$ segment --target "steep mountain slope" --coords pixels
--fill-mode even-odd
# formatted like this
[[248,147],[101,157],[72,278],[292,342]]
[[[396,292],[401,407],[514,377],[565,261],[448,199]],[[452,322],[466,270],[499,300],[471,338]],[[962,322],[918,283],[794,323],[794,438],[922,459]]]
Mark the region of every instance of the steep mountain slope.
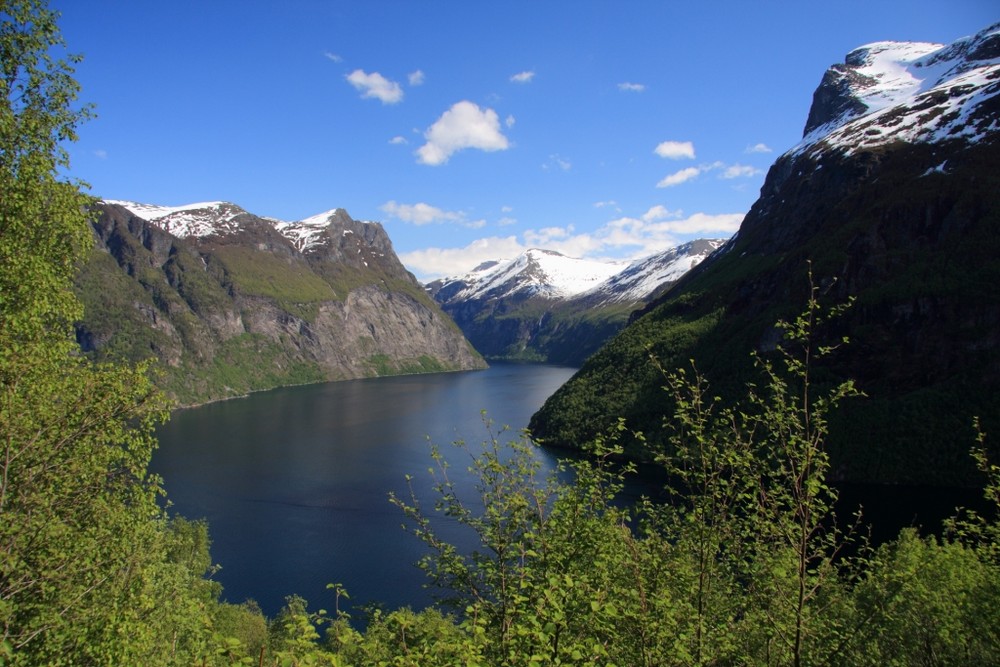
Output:
[[[648,361],[651,351],[667,369],[694,359],[712,383],[713,392],[734,399],[748,380],[757,379],[748,353],[772,351],[779,337],[773,323],[801,312],[807,298],[809,262],[827,304],[857,298],[853,307],[824,332],[830,342],[849,334],[851,341],[813,375],[819,383],[851,376],[869,396],[844,406],[832,425],[831,454],[836,474],[845,479],[940,484],[970,481],[971,417],[981,415],[988,431],[1000,431],[1000,63],[1000,24],[950,46],[885,42],[859,48],[827,73],[816,92],[802,142],[775,161],[758,199],[729,244],[682,279],[664,298],[646,308],[625,331],[596,354],[531,420],[532,433],[554,445],[575,446],[609,427],[619,415],[649,436],[651,449],[663,446],[663,419],[672,409],[663,390],[661,373]],[[631,442],[633,456],[648,456],[649,450]]]
[[553,251],[532,249],[514,259],[486,263],[464,277],[439,280],[429,284],[428,291],[456,322],[476,349],[488,358],[527,360],[579,365],[605,342],[624,327],[630,312],[661,293],[682,275],[721,245],[722,241],[698,240],[633,263],[586,260],[570,258]]
[[111,201],[99,203],[93,227],[97,241],[90,261],[81,270],[77,283],[86,313],[76,330],[82,349],[98,358],[117,356],[135,360],[153,356],[161,362],[163,386],[183,403],[196,403],[281,385],[402,373],[481,368],[486,364],[398,260],[382,227],[376,223],[355,221],[340,208],[294,224],[258,217],[229,202],[212,202],[172,208]]

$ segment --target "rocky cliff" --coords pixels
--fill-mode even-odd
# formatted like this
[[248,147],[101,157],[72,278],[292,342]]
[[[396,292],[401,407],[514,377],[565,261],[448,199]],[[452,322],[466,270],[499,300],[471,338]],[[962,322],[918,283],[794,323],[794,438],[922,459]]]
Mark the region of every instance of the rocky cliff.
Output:
[[340,209],[294,224],[258,217],[232,204],[215,202],[171,209],[124,202],[98,203],[93,226],[96,242],[90,261],[82,268],[77,284],[86,312],[76,331],[82,349],[97,358],[118,357],[134,360],[152,357],[159,361],[163,386],[184,404],[213,400],[286,384],[359,378],[393,374],[482,368],[486,365],[455,326],[400,263],[383,228],[377,223],[356,221]]
[[[651,447],[663,446],[663,418],[671,409],[662,390],[662,376],[648,361],[650,351],[669,369],[695,359],[716,392],[735,400],[746,382],[757,379],[748,353],[772,351],[780,335],[773,323],[800,313],[807,298],[809,267],[821,287],[822,301],[830,305],[856,299],[852,308],[823,332],[829,341],[852,339],[813,376],[819,383],[852,377],[869,396],[846,405],[834,420],[830,447],[835,473],[841,479],[939,484],[974,482],[968,451],[973,441],[971,418],[981,416],[990,432],[1000,431],[1000,108],[1000,25],[949,46],[885,42],[859,48],[825,75],[816,93],[802,143],[781,156],[769,171],[761,195],[728,245],[693,270],[661,299],[647,307],[623,333],[593,357],[532,419],[531,430],[555,444],[573,446],[603,431],[620,415],[647,435]],[[634,441],[633,455],[650,454]]]

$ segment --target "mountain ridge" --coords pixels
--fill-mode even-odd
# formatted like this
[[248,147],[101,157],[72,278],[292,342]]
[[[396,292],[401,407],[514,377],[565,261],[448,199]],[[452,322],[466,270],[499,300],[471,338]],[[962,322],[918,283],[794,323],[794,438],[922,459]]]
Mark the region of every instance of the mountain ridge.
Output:
[[529,360],[572,365],[578,365],[625,325],[631,312],[667,289],[681,276],[723,244],[722,240],[699,239],[632,262],[590,260],[571,258],[551,250],[531,249],[512,259],[485,262],[465,276],[440,279],[426,285],[429,293],[456,322],[477,349],[488,358]]
[[355,221],[341,208],[316,216],[291,232],[281,221],[259,217],[227,202],[210,202],[178,207],[161,207],[131,203],[127,206],[113,200],[95,204],[95,248],[76,281],[86,311],[76,329],[81,348],[95,358],[158,359],[163,387],[182,404],[200,403],[282,385],[407,373],[484,368],[486,364],[398,259],[381,224]]
[[[971,417],[979,414],[988,432],[1000,428],[1000,262],[1000,111],[996,46],[999,24],[950,46],[891,47],[916,62],[937,63],[939,75],[897,87],[906,69],[885,58],[886,73],[856,71],[878,61],[865,46],[826,73],[817,89],[802,142],[778,158],[769,171],[759,196],[731,242],[682,278],[672,290],[636,314],[628,327],[588,360],[530,421],[532,434],[552,445],[573,447],[607,431],[619,417],[646,435],[649,444],[628,441],[630,456],[643,459],[666,445],[663,417],[671,412],[659,369],[648,361],[651,354],[668,370],[695,360],[717,394],[734,401],[756,377],[749,352],[770,355],[781,336],[774,323],[795,318],[808,298],[806,273],[810,266],[825,303],[843,303],[855,297],[854,306],[822,331],[828,341],[851,337],[813,377],[819,385],[853,377],[869,397],[846,404],[831,423],[830,451],[835,476],[840,480],[930,484],[973,483]],[[877,91],[880,104],[868,105]]]

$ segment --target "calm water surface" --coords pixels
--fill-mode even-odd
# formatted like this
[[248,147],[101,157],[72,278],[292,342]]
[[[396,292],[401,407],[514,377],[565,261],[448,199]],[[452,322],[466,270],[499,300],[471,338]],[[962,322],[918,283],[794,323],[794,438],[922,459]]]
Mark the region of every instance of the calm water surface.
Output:
[[[516,432],[525,427],[531,415],[576,369],[541,365],[496,364],[484,371],[371,379],[281,389],[177,412],[159,431],[160,447],[153,459],[152,470],[163,476],[172,508],[187,518],[206,518],[210,526],[213,559],[223,567],[215,577],[224,585],[224,597],[232,603],[255,598],[269,616],[276,613],[290,593],[306,597],[312,609],[333,607],[326,583],[342,582],[355,604],[378,600],[389,608],[411,605],[419,609],[433,600],[422,586],[426,578],[413,564],[424,551],[421,542],[402,530],[403,516],[387,499],[390,491],[406,495],[405,475],[413,475],[416,489],[429,508],[433,501],[428,438],[448,453],[453,481],[467,488],[474,482],[465,471],[468,459],[448,445],[459,439],[475,445],[489,438],[480,413],[485,410],[497,426],[508,425]],[[458,526],[442,526],[448,537],[457,543],[469,538]],[[554,466],[554,457],[541,453],[546,467]]]
[[[497,364],[485,371],[363,380],[281,389],[179,412],[159,432],[161,445],[152,462],[153,471],[162,475],[174,510],[189,518],[208,518],[213,542],[212,559],[223,566],[217,577],[229,602],[257,599],[265,613],[272,617],[291,593],[306,597],[312,609],[332,608],[333,600],[325,585],[337,581],[346,587],[354,604],[377,601],[392,609],[408,605],[419,609],[434,601],[422,572],[413,565],[425,551],[420,540],[403,531],[404,515],[387,500],[390,491],[407,497],[406,475],[410,475],[425,508],[434,506],[429,439],[449,455],[451,481],[469,498],[475,481],[467,472],[468,456],[448,445],[461,439],[474,446],[490,438],[480,414],[484,409],[496,424],[513,427],[505,442],[526,426],[531,415],[575,370],[571,368],[536,365]],[[876,542],[895,537],[901,526],[920,525],[935,530],[957,505],[983,506],[975,489],[855,486],[843,488],[838,515],[847,517],[862,504]],[[471,532],[443,519],[437,524],[442,537],[467,550],[475,546]],[[625,489],[629,496],[656,495],[657,480],[644,474]],[[540,451],[544,469],[555,465],[554,455]]]

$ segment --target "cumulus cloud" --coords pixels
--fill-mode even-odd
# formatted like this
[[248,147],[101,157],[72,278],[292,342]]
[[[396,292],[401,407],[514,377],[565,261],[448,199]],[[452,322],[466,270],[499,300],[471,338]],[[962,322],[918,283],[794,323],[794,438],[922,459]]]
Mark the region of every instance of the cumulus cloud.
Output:
[[342,63],[343,59],[340,55],[328,51],[323,53],[323,56],[335,63]]
[[636,259],[677,246],[684,238],[698,237],[725,238],[737,232],[745,214],[708,214],[699,212],[685,217],[683,213],[658,205],[650,208],[638,217],[622,217],[609,221],[593,232],[578,233],[573,225],[547,227],[523,231],[520,241],[517,236],[482,238],[461,248],[431,248],[400,254],[401,261],[425,281],[448,275],[458,275],[466,273],[485,261],[512,258],[532,247],[540,247],[556,251],[572,257],[623,257]]
[[725,179],[731,179],[753,177],[763,172],[761,170],[747,165],[734,164],[726,167],[723,171],[721,177]]
[[656,188],[663,188],[676,186],[688,181],[696,177],[701,173],[701,169],[694,167],[690,167],[678,171],[665,177],[658,182]]
[[401,204],[391,200],[380,206],[380,210],[390,216],[403,221],[417,225],[463,220],[464,216],[458,212],[450,212],[422,202],[414,204]]
[[764,143],[759,143],[747,147],[745,151],[747,153],[771,153],[772,149]]
[[623,82],[618,84],[619,91],[628,92],[642,92],[647,88],[644,84],[629,82]]
[[408,143],[407,139],[400,135],[392,137],[388,142],[393,145],[404,145]]
[[664,141],[657,145],[654,151],[658,156],[669,159],[694,159],[695,153],[693,143],[689,141],[682,142],[676,141]]
[[468,101],[460,101],[447,110],[424,134],[427,142],[416,151],[419,163],[430,165],[440,165],[446,163],[452,154],[465,148],[474,148],[486,151],[506,150],[509,146],[508,140],[501,131],[498,115],[493,109],[482,109],[477,105]]
[[522,71],[522,72],[515,74],[510,77],[510,81],[516,83],[521,83],[521,84],[530,82],[535,76],[535,71]]
[[398,83],[387,79],[377,72],[369,74],[358,68],[345,77],[361,93],[363,98],[377,98],[384,104],[395,104],[403,100],[403,90]]
[[[737,231],[745,214],[729,214],[713,215],[702,213],[697,213],[687,217],[678,216],[679,212],[667,211],[661,207],[654,207],[638,218],[625,217],[610,221],[601,228],[596,235],[603,248],[608,249],[621,249],[634,248],[637,252],[632,255],[647,255],[674,247],[680,243],[679,236],[728,237]],[[669,219],[663,219],[664,212]]]
[[471,229],[483,228],[487,224],[484,219],[469,220],[464,212],[456,211],[447,211],[423,202],[419,202],[415,204],[402,204],[391,199],[379,208],[390,217],[419,226],[430,224],[452,223]]
[[425,75],[423,71],[418,69],[408,75],[408,81],[410,86],[418,86],[423,84],[425,80]]
[[683,215],[683,211],[680,210],[672,211],[661,205],[656,205],[647,210],[640,218],[645,222],[649,222],[671,218],[679,218]]
[[467,273],[483,262],[503,258],[515,257],[527,249],[514,235],[505,237],[490,237],[478,239],[463,247],[457,248],[429,248],[408,252],[399,253],[399,258],[405,266],[419,276],[422,281],[427,281],[446,276],[461,275]]

